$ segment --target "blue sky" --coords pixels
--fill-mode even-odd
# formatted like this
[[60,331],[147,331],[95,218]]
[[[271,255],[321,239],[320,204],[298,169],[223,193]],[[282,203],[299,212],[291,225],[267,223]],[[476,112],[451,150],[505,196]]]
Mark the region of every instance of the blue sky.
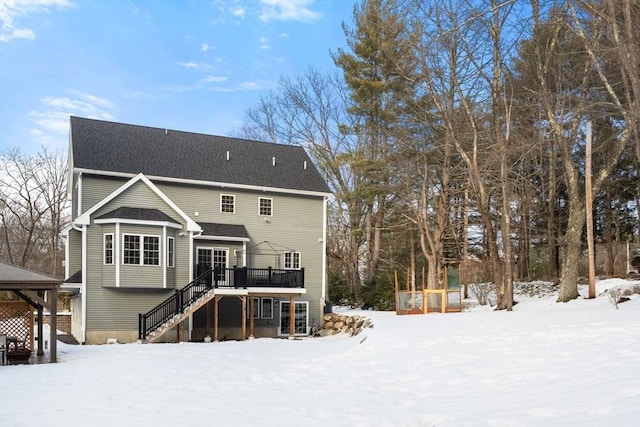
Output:
[[329,53],[345,45],[341,22],[351,23],[354,0],[95,0],[91,1],[59,0],[0,0],[0,151],[19,146],[23,152],[35,152],[43,146],[51,150],[67,150],[69,115],[211,134],[226,135],[238,127],[247,109],[255,106],[259,96],[277,85],[278,77],[303,73],[311,66],[327,71],[336,69]]

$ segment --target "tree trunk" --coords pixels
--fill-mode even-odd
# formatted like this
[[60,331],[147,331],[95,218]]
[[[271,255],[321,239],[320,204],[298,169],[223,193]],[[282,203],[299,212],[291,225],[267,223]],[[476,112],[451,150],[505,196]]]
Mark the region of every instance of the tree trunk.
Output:
[[581,255],[581,240],[582,232],[585,221],[585,212],[582,200],[574,196],[570,200],[569,218],[565,235],[564,254],[562,264],[558,302],[567,302],[576,298],[579,296],[578,289],[579,263]]

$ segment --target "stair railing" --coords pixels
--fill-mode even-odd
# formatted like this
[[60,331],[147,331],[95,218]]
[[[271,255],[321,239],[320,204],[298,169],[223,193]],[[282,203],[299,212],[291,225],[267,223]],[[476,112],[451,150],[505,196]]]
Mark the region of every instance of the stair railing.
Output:
[[212,279],[214,268],[210,267],[201,272],[194,280],[184,287],[175,291],[175,293],[156,306],[146,313],[139,313],[139,326],[138,331],[140,340],[145,340],[148,335],[175,316],[181,314],[188,307],[205,293],[212,289],[213,285]]

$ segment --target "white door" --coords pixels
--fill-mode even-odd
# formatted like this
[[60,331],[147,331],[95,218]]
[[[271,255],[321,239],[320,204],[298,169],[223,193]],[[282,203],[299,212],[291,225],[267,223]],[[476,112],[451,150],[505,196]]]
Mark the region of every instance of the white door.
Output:
[[[303,335],[308,335],[309,331],[308,322],[308,301],[294,301],[294,335],[298,336]],[[278,332],[280,336],[285,336],[289,334],[290,305],[289,301],[280,301],[280,326]]]
[[213,280],[217,279],[217,285],[220,286],[228,285],[228,276],[226,270],[228,266],[228,249],[222,248],[198,247],[196,261],[199,266],[216,267],[221,267],[221,275]]

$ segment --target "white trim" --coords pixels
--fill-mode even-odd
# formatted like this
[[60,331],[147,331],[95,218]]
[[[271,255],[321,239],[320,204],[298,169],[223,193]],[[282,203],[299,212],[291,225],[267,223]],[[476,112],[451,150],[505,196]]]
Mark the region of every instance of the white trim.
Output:
[[115,246],[114,250],[117,257],[115,258],[116,262],[115,263],[116,269],[115,273],[116,277],[116,281],[115,286],[120,287],[121,272],[120,265],[119,259],[120,261],[120,239],[121,241],[120,223],[115,223]]
[[107,218],[103,219],[97,219],[93,221],[97,224],[113,224],[117,223],[135,225],[159,226],[172,228],[177,229],[182,229],[182,225],[176,223],[165,221],[142,220],[121,218]]
[[[114,233],[103,233],[103,265],[105,266],[109,265],[114,265],[115,261],[114,255],[114,246],[115,240]],[[106,260],[106,238],[107,236],[111,236],[111,263],[107,263]]]
[[[274,204],[273,199],[274,198],[266,197],[260,197],[259,195],[258,200],[258,216],[263,217],[273,217]],[[263,200],[269,200],[270,202],[269,209],[270,213],[268,214],[264,214],[260,213],[261,207],[261,201]]]
[[77,182],[77,189],[76,187],[77,195],[77,217],[81,216],[82,212],[82,173],[81,171],[78,175]]
[[247,264],[246,263],[247,257],[246,259],[247,243],[248,239],[245,241],[243,241],[242,256],[242,265],[244,268]]
[[189,258],[188,277],[189,279],[188,283],[191,283],[194,279],[194,264],[195,266],[194,257],[194,245],[193,232],[189,232]]
[[324,313],[324,309],[326,301],[327,295],[327,280],[326,276],[327,264],[327,255],[326,257],[327,249],[327,211],[328,197],[323,198],[323,224],[322,247],[322,255],[321,282],[320,319]]
[[240,241],[244,242],[248,242],[251,240],[248,238],[243,237],[221,236],[201,236],[203,235],[195,237],[199,240],[226,241],[233,241],[235,242]]
[[[182,184],[198,185],[247,190],[273,192],[289,194],[294,194],[323,197],[328,197],[332,195],[330,192],[323,192],[304,190],[300,190],[272,187],[265,187],[252,185],[225,183],[221,182],[174,178],[149,175],[148,178],[153,180],[158,181]],[[82,168],[74,168],[74,171],[98,175],[131,178],[137,174],[106,171]]]
[[[162,261],[162,252],[161,235],[148,234],[132,233],[125,232],[121,234],[123,235],[122,244],[122,256],[120,261],[122,265],[133,266],[162,267],[163,266]],[[140,238],[139,245],[139,264],[129,263],[125,263],[124,253],[125,253],[124,243],[125,239],[123,238],[126,236],[136,236]],[[144,239],[147,237],[158,238],[158,264],[145,264],[144,261]]]
[[[252,316],[254,320],[258,320],[261,318],[260,315],[260,304],[261,298],[259,297],[253,296],[252,295],[247,302],[249,306],[246,311],[246,318],[251,320]],[[253,304],[254,312],[251,312],[250,308],[251,306],[251,300],[253,300]],[[255,312],[255,311],[257,310],[257,316]]]
[[82,225],[82,274],[81,297],[82,308],[81,331],[81,342],[83,345],[86,341],[86,337],[87,307],[87,262],[88,264],[87,255],[87,225]]
[[69,233],[73,228],[71,224],[69,224],[61,230],[60,235],[62,237],[68,237]]
[[[288,270],[300,270],[302,265],[301,258],[301,252],[299,251],[294,251],[288,250],[290,251],[284,251],[283,256],[283,269]],[[291,264],[288,268],[286,264],[287,262],[287,254],[292,254],[290,261],[291,261]],[[296,267],[295,258],[295,254],[298,254],[298,262]]]
[[[220,207],[219,212],[222,214],[235,214],[236,212],[236,197],[234,194],[222,193],[220,194],[219,203]],[[233,211],[229,212],[223,211],[223,197],[231,197],[233,198],[233,202],[232,207],[233,207]]]
[[302,295],[306,294],[306,288],[286,288],[264,287],[247,287],[246,290],[253,294],[283,294]]
[[68,279],[70,276],[70,243],[69,232],[71,228],[70,226],[66,228],[65,229],[61,234],[63,236],[65,244],[65,279]]
[[[295,305],[300,304],[306,304],[306,325],[304,333],[295,333],[295,320],[294,323],[294,336],[308,336],[310,328],[309,325],[309,301],[294,301],[294,317],[295,315]],[[283,310],[282,307],[285,304],[289,304],[291,301],[284,300],[280,300],[279,304],[280,310],[277,326],[277,332],[278,336],[289,336],[289,332],[288,327],[286,333],[281,333],[282,320],[282,316],[283,312],[290,313],[290,310]]]
[[245,296],[249,295],[248,290],[243,289],[229,288],[214,288],[214,295],[228,295]]
[[[176,266],[176,245],[175,241],[176,241],[175,237],[171,236],[166,236],[166,248],[167,252],[166,265],[167,268],[175,268]],[[173,242],[172,247],[173,245],[173,253],[169,253],[169,239]]]
[[[260,297],[260,305],[259,309],[260,319],[273,319],[274,317],[274,298],[272,297]],[[270,317],[266,317],[263,312],[264,305],[262,301],[266,299],[267,299],[271,300],[270,307],[271,305],[271,310]]]
[[167,229],[164,225],[162,232],[162,242],[159,249],[161,258],[159,261],[162,267],[163,277],[163,288],[167,289],[167,262],[168,246]]
[[154,184],[147,177],[140,172],[120,187],[104,198],[90,209],[76,218],[75,223],[82,225],[89,225],[91,220],[91,216],[99,209],[123,193],[139,181],[141,181],[150,188],[153,192],[173,209],[187,224],[187,230],[199,232],[202,231],[199,225],[188,216]]

